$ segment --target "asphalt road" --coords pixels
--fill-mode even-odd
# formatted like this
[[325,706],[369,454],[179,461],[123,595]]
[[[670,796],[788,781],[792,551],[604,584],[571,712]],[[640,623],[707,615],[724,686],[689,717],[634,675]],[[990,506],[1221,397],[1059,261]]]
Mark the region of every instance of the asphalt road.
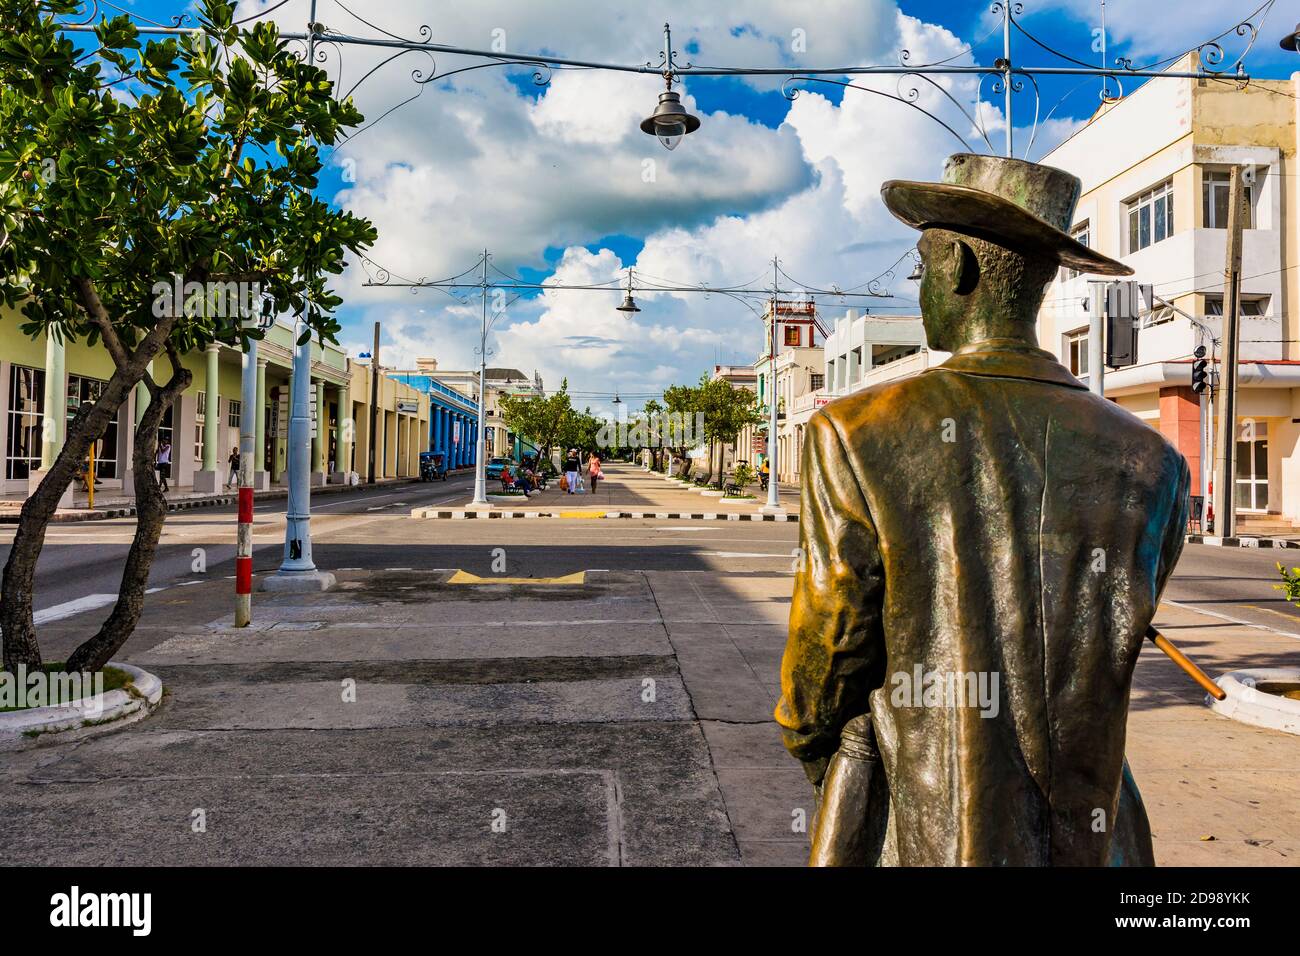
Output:
[[[471,496],[472,476],[464,475],[444,483],[383,485],[341,495],[319,496],[313,504],[313,545],[316,564],[327,571],[354,568],[459,568],[478,574],[503,573],[526,577],[546,577],[581,570],[684,570],[738,572],[789,569],[797,539],[797,524],[610,519],[412,520],[411,507],[463,503]],[[1300,635],[1300,613],[1272,586],[1278,581],[1277,560],[1300,564],[1300,552],[1187,545],[1164,598],[1234,621]],[[135,523],[131,519],[51,525],[38,572],[36,610],[63,607],[86,596],[115,594]],[[235,511],[233,507],[176,512],[169,516],[149,585],[160,588],[233,572]],[[273,571],[282,559],[285,500],[259,503],[255,515],[255,568],[258,573]],[[15,527],[0,525],[0,562],[6,558]]]

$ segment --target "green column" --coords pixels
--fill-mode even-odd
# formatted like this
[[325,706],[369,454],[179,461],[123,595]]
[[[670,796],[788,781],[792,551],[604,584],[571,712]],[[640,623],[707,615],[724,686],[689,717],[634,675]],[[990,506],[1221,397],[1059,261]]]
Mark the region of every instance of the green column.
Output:
[[326,430],[328,426],[328,416],[325,401],[325,383],[322,379],[315,382],[316,416],[316,431],[312,446],[312,472],[323,473],[325,469],[326,450],[328,441]]
[[42,427],[42,469],[47,470],[52,467],[63,445],[66,431],[66,418],[67,388],[65,374],[65,348],[61,337],[52,329],[46,332],[46,353],[44,391],[44,411]]
[[219,381],[219,358],[220,344],[212,343],[206,347],[206,379],[205,384],[206,404],[203,446],[203,471],[216,472],[218,460],[218,444],[220,424]]
[[255,470],[261,472],[266,471],[265,452],[266,432],[265,423],[265,412],[267,399],[266,392],[266,370],[267,360],[259,357],[257,362],[256,377],[256,407],[252,412],[255,416]]
[[336,472],[345,473],[351,470],[351,454],[352,436],[354,432],[351,403],[350,388],[348,384],[340,385],[338,402],[339,408],[336,424],[335,438],[336,448]]

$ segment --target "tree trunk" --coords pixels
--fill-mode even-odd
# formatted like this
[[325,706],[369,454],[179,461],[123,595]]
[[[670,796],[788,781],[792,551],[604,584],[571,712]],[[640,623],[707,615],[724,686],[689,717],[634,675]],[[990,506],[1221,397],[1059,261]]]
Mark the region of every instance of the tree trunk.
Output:
[[0,584],[0,632],[3,636],[3,661],[5,670],[14,674],[21,663],[30,671],[41,667],[41,657],[33,623],[33,598],[36,569],[48,524],[57,509],[58,502],[75,476],[92,443],[100,438],[135,386],[143,377],[148,364],[160,350],[171,327],[170,321],[150,333],[124,364],[120,362],[94,406],[82,407],[68,428],[64,444],[51,468],[21,509],[20,518]]
[[100,438],[130,392],[124,376],[115,375],[94,405],[80,409],[68,428],[65,442],[54,463],[31,496],[24,502],[0,587],[0,631],[3,635],[4,670],[14,674],[20,664],[31,670],[41,667],[41,657],[34,628],[32,602],[37,561],[43,546],[46,528],[66,490],[77,474],[80,463],[87,455],[92,443]]
[[144,596],[167,512],[167,503],[154,467],[159,427],[166,411],[191,382],[192,374],[183,368],[161,389],[152,394],[150,403],[136,429],[133,462],[136,505],[136,529],[123,571],[119,595],[112,611],[95,636],[81,644],[68,660],[67,671],[101,671],[132,634],[143,610]]

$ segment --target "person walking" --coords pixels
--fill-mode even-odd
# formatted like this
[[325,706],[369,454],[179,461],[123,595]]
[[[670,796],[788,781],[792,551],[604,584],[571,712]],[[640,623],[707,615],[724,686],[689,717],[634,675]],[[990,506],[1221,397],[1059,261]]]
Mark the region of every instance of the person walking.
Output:
[[229,472],[227,486],[233,487],[238,484],[240,465],[240,452],[238,447],[233,448],[228,460],[229,468]]
[[577,449],[571,448],[568,452],[564,465],[567,493],[572,494],[576,493],[580,464]]
[[167,493],[169,489],[169,484],[171,461],[171,442],[165,438],[159,444],[156,455],[156,464],[162,492]]
[[601,461],[596,453],[592,453],[589,458],[588,463],[588,474],[590,478],[591,486],[591,492],[595,493],[599,479],[604,476],[601,470]]

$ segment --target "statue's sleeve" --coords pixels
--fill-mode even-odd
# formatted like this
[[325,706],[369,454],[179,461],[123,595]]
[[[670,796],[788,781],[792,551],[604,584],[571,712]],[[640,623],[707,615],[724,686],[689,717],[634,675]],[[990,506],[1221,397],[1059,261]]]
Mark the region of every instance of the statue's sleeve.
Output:
[[822,412],[808,420],[801,475],[800,552],[793,596],[788,637],[781,668],[782,695],[775,712],[788,752],[801,761],[812,783],[819,783],[828,759],[838,747],[841,728],[850,719],[867,711],[869,693],[882,682],[885,654],[881,621],[884,580],[876,530],[838,431]]
[[1177,475],[1176,490],[1169,508],[1169,519],[1162,544],[1159,567],[1156,576],[1157,586],[1155,598],[1157,603],[1178,561],[1184,546],[1190,507],[1190,495],[1191,475],[1186,459],[1171,448],[1170,453],[1173,460],[1173,470]]

